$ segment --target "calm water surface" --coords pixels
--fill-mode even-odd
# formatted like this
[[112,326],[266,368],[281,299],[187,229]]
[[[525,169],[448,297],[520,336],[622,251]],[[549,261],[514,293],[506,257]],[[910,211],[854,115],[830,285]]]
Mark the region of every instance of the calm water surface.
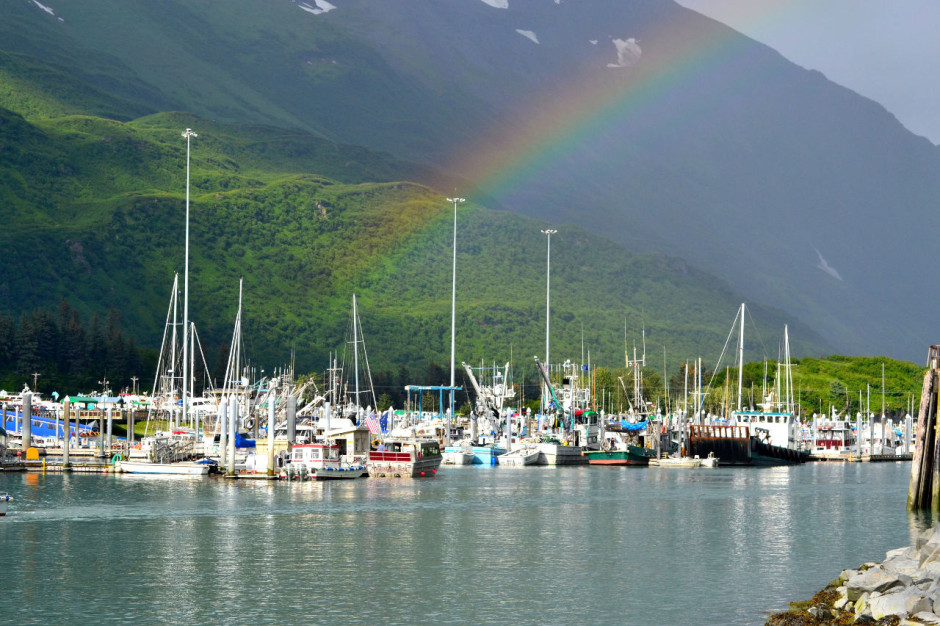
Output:
[[815,464],[776,468],[663,469],[655,468],[443,468],[435,479],[283,483],[106,475],[0,474],[0,488],[16,498],[0,525],[0,616],[14,622],[346,623],[435,623],[762,624],[769,613],[784,609],[791,600],[808,599],[845,568],[884,558],[886,550],[906,545],[927,522],[905,513],[910,463],[889,464]]

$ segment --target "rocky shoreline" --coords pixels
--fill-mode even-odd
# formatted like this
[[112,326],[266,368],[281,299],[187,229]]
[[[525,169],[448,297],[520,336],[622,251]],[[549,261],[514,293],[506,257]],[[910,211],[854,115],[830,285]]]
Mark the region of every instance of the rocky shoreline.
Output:
[[883,563],[867,563],[856,569],[843,570],[839,577],[808,601],[792,603],[789,611],[772,615],[766,622],[766,626],[834,625],[861,623],[895,625],[932,624],[940,626],[940,528],[939,524],[921,534],[912,546],[889,551]]

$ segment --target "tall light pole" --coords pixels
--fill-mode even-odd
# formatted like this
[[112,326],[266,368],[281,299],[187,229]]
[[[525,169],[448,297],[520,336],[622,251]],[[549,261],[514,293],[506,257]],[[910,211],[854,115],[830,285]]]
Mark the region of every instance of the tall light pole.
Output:
[[189,261],[189,232],[190,210],[190,148],[191,138],[198,136],[188,127],[182,134],[187,143],[186,176],[186,190],[185,241],[184,286],[183,332],[182,341],[183,354],[181,394],[182,406],[182,416],[181,421],[185,423],[188,410],[188,401],[187,394],[189,381],[188,330],[188,293]]
[[[547,236],[547,259],[546,282],[546,343],[545,366],[546,370],[550,367],[550,363],[549,359],[550,355],[549,349],[550,325],[550,245],[551,235],[556,234],[558,230],[550,229],[540,231]],[[547,399],[548,388],[543,395],[543,399]],[[543,401],[543,406],[547,408],[547,402]],[[546,371],[546,377],[549,372]]]
[[454,418],[454,396],[455,376],[455,336],[456,316],[455,312],[456,292],[456,261],[457,243],[456,239],[457,231],[457,207],[459,203],[463,203],[466,199],[454,196],[453,198],[447,198],[448,202],[452,202],[454,206],[453,249],[452,294],[452,316],[451,335],[450,358],[450,415],[445,434],[445,442],[450,443],[450,423]]
[[547,368],[549,365],[549,353],[550,309],[550,245],[551,235],[556,234],[557,230],[548,229],[540,231],[547,236],[547,265],[546,288],[546,351],[545,362]]

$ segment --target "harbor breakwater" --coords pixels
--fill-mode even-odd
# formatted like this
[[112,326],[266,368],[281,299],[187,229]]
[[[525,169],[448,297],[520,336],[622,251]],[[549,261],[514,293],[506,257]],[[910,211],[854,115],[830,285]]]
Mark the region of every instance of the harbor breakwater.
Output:
[[940,624],[940,523],[917,537],[914,545],[889,551],[882,563],[867,563],[856,569],[845,569],[839,577],[808,601],[793,602],[789,611],[772,615],[766,622],[766,626],[783,626],[867,623],[892,624]]

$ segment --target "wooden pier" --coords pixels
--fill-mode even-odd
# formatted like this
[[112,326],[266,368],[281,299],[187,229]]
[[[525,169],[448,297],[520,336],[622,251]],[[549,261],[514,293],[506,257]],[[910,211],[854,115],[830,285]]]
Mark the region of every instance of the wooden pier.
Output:
[[930,511],[935,514],[940,513],[940,455],[940,448],[937,444],[938,399],[938,368],[940,364],[940,346],[933,345],[929,347],[928,358],[929,367],[924,377],[921,400],[918,412],[915,446],[907,506],[910,511]]

